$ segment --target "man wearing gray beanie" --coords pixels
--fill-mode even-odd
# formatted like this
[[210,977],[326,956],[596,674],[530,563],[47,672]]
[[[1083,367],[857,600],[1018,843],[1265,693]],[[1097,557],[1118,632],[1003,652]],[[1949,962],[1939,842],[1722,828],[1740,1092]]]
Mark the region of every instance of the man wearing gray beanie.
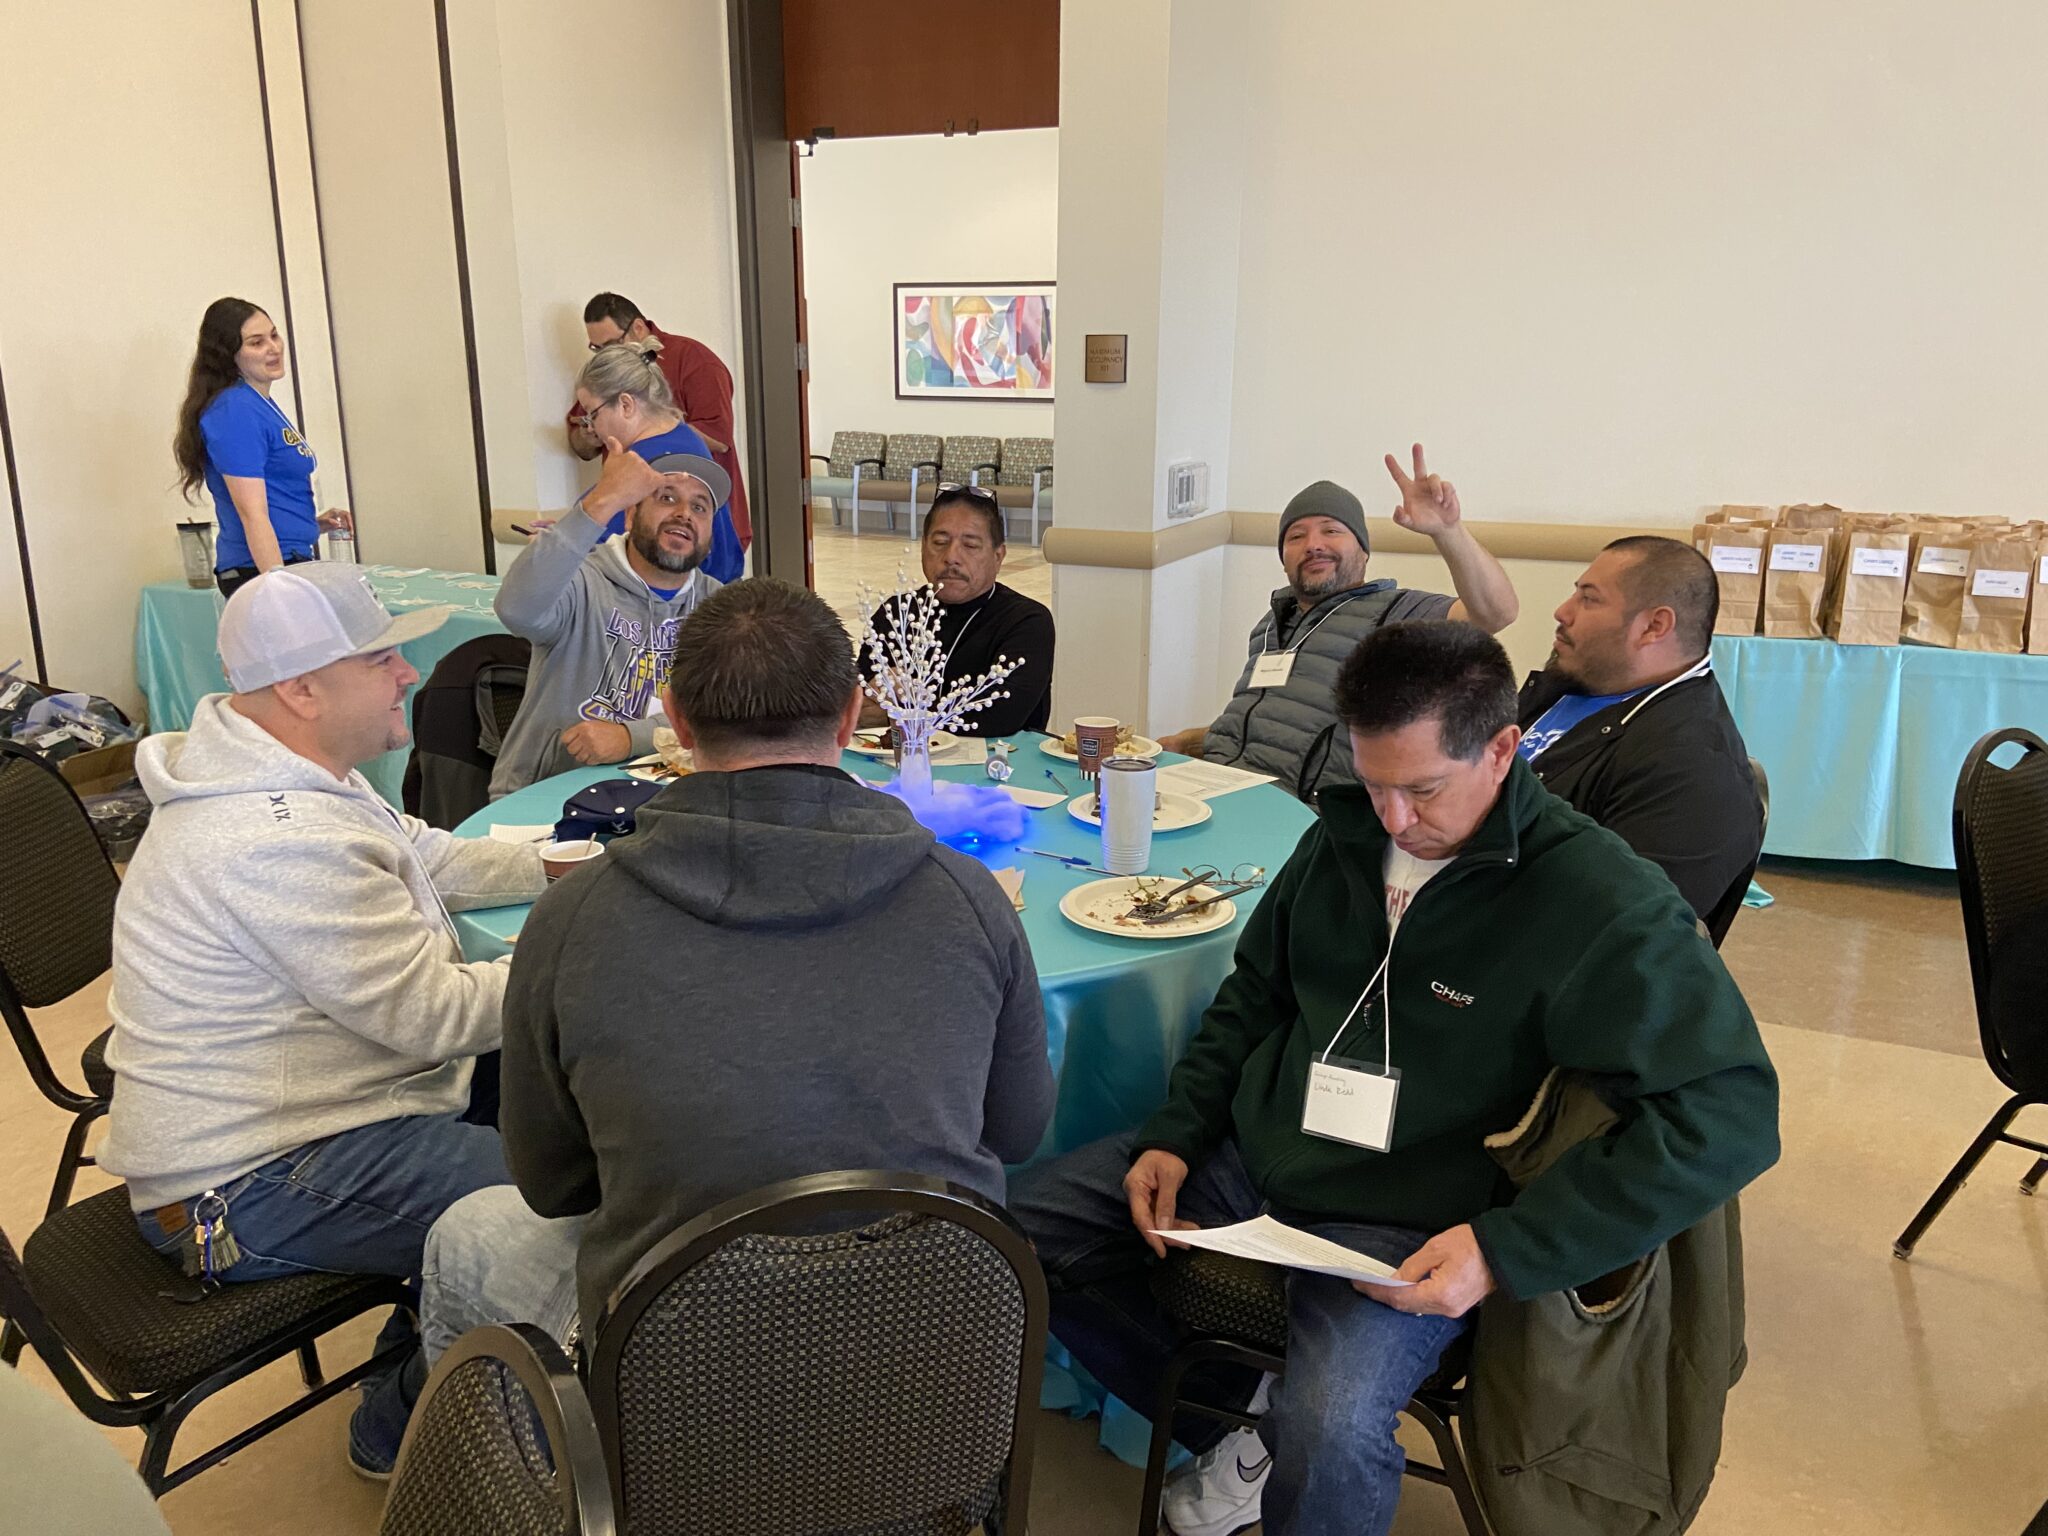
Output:
[[1321,784],[1352,781],[1351,764],[1336,722],[1334,687],[1339,667],[1364,635],[1387,623],[1409,620],[1457,619],[1496,634],[1516,619],[1519,601],[1502,567],[1465,528],[1455,487],[1427,470],[1422,445],[1415,444],[1412,475],[1390,453],[1385,462],[1402,495],[1392,515],[1396,525],[1432,539],[1450,572],[1456,598],[1400,588],[1391,577],[1368,582],[1369,536],[1362,506],[1355,494],[1325,479],[1295,494],[1281,514],[1277,544],[1288,584],[1272,593],[1271,608],[1252,628],[1247,662],[1228,705],[1213,723],[1162,738],[1168,750],[1270,776],[1311,804]]

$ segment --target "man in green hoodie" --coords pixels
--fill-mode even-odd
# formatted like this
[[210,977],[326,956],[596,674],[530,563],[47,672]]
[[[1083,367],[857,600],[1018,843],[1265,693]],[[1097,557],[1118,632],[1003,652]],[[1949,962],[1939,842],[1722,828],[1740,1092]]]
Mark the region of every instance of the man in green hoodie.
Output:
[[[1142,1271],[1167,1230],[1234,1223],[1265,1211],[1398,1267],[1399,1289],[1291,1273],[1289,1362],[1258,1430],[1229,1436],[1168,1491],[1167,1521],[1180,1536],[1222,1536],[1262,1518],[1269,1534],[1390,1529],[1404,1465],[1393,1421],[1482,1299],[1497,1288],[1520,1300],[1586,1283],[1643,1256],[1726,1202],[1777,1158],[1777,1080],[1742,996],[1668,881],[1620,840],[1547,793],[1518,756],[1514,676],[1498,642],[1465,624],[1406,622],[1369,634],[1343,666],[1335,695],[1360,783],[1324,790],[1319,815],[1243,929],[1234,966],[1171,1079],[1166,1103],[1138,1132],[1085,1147],[1014,1180],[1010,1207],[1034,1239],[1054,1291],[1054,1330],[1084,1364],[1127,1401],[1148,1403],[1178,1332],[1153,1304]],[[1614,1133],[1575,1148],[1516,1194],[1482,1143],[1518,1121],[1553,1066],[1594,1076],[1621,1116]]]

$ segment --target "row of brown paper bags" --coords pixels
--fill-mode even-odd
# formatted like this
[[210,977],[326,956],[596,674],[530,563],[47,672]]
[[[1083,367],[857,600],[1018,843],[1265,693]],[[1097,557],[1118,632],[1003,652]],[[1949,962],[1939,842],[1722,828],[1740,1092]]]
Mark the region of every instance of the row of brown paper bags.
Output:
[[1794,506],[1777,509],[1730,506],[1710,515],[1694,530],[1695,544],[1713,563],[1720,591],[1719,634],[1832,639],[1844,644],[1891,645],[1902,641],[1975,651],[2048,654],[2048,540],[2039,524],[2015,526],[2003,518],[1908,518],[1849,513],[1827,506]]

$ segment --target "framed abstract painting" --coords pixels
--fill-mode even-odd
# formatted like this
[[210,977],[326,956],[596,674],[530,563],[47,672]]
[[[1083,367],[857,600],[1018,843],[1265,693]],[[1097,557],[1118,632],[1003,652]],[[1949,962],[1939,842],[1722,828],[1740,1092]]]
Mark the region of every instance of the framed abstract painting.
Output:
[[894,284],[895,394],[900,399],[1053,400],[1053,282],[955,284]]

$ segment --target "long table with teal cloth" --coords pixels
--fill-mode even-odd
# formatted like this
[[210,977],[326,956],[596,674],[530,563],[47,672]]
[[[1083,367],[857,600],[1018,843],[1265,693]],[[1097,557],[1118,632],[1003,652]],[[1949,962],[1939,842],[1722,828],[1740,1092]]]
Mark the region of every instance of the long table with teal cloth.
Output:
[[[1067,889],[1103,877],[1018,851],[1020,844],[997,844],[975,851],[991,868],[1025,868],[1023,921],[1044,997],[1049,1053],[1057,1079],[1056,1111],[1039,1155],[1053,1155],[1139,1124],[1163,1099],[1169,1074],[1230,967],[1236,940],[1256,898],[1239,898],[1234,922],[1209,934],[1176,941],[1125,939],[1084,930],[1062,916],[1057,904]],[[1212,818],[1196,827],[1154,836],[1150,873],[1175,874],[1184,867],[1212,864],[1223,870],[1250,861],[1276,874],[1313,818],[1307,807],[1272,785],[1260,785],[1211,799]],[[1102,1443],[1127,1462],[1141,1466],[1150,1428],[1138,1414],[1109,1398],[1053,1345],[1042,1398],[1046,1406],[1078,1413],[1102,1411]],[[563,802],[582,786],[616,775],[617,769],[582,769],[554,777],[497,801],[461,824],[461,835],[485,836],[492,824],[533,825],[558,819]],[[1063,803],[1030,813],[1022,845],[1100,862],[1099,832],[1073,818]],[[530,908],[514,906],[455,914],[465,954],[483,960],[507,953]],[[1078,790],[1078,771],[1043,754],[1034,735],[1016,737],[1014,785],[1053,791],[1043,772],[1049,765]],[[889,766],[849,752],[841,761],[851,773],[877,782],[890,776]],[[974,767],[939,767],[935,776],[974,782],[983,771]],[[1167,753],[1161,765],[1184,760]]]
[[[182,582],[150,584],[142,589],[135,634],[135,669],[153,732],[186,729],[201,698],[228,687],[215,646],[219,615],[225,601],[215,588],[195,589]],[[374,565],[360,567],[388,609],[395,613],[443,603],[456,609],[442,629],[400,648],[424,680],[439,660],[459,644],[482,635],[504,632],[492,609],[501,578],[493,575]],[[398,806],[408,749],[379,756],[362,770],[373,787],[392,805]]]
[[1776,855],[1843,860],[1892,860],[1932,868],[1953,868],[1952,807],[1957,776],[1970,747],[1992,729],[2019,725],[2048,736],[2048,657],[1979,653],[1918,646],[1845,646],[1826,641],[1724,636],[1713,641],[1714,669],[1750,753],[1766,767],[1772,804],[1764,851]]

